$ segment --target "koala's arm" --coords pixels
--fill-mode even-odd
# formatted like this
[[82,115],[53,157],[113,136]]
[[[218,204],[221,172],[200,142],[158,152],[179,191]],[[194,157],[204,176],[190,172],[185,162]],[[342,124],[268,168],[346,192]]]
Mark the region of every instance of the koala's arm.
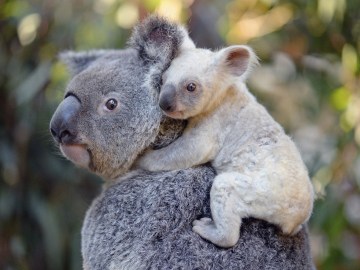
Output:
[[207,128],[203,127],[191,128],[193,127],[186,128],[183,135],[171,144],[159,150],[148,150],[137,162],[137,167],[150,171],[174,170],[187,168],[208,162],[214,158],[218,148],[217,141],[214,134],[206,132]]

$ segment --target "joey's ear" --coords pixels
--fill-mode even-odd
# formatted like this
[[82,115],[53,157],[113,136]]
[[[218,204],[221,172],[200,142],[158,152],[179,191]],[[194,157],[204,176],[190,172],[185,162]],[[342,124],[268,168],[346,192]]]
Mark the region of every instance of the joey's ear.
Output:
[[59,60],[66,64],[71,74],[71,76],[74,76],[84,70],[94,61],[100,57],[106,54],[106,50],[92,50],[94,51],[83,52],[79,52],[67,51],[61,52],[58,56]]
[[138,50],[140,56],[144,61],[146,63],[152,63],[165,60],[170,61],[183,49],[196,48],[193,42],[189,37],[188,33],[184,27],[178,24],[170,22],[167,20],[156,15],[151,15],[142,22],[137,25],[134,29],[131,37],[129,43],[130,46]]
[[235,46],[231,46],[223,49],[218,52],[219,61],[221,66],[225,69],[226,72],[230,72],[232,75],[240,77],[240,76],[245,80],[249,74],[254,66],[258,64],[258,59],[256,55],[250,47],[239,45]]

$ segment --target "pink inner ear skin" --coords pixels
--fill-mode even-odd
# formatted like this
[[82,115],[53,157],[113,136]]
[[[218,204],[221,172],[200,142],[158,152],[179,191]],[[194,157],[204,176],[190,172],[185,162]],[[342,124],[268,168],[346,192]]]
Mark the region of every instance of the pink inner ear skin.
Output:
[[241,48],[237,48],[239,49],[232,50],[229,52],[226,59],[226,63],[232,73],[237,76],[241,76],[248,68],[250,54],[248,50]]
[[231,59],[248,59],[250,55],[249,56],[249,51],[245,49],[238,49],[230,51],[227,59],[231,61]]
[[164,33],[164,31],[158,27],[158,28],[153,29],[153,30],[150,34],[149,40],[150,39],[152,41],[158,43],[156,42],[161,42],[165,37],[166,33]]

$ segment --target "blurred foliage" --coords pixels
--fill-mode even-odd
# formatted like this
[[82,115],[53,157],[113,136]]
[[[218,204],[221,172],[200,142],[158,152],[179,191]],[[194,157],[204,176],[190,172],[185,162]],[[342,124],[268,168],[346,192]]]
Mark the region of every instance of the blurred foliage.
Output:
[[356,0],[296,0],[292,1],[272,0],[147,0],[143,1],[107,0],[42,0],[1,0],[0,5],[0,178],[0,269],[81,269],[80,240],[81,224],[86,210],[94,197],[99,191],[101,181],[97,177],[77,168],[62,158],[49,136],[48,125],[51,115],[62,98],[68,77],[65,67],[56,61],[57,52],[64,50],[83,50],[95,48],[123,48],[134,24],[151,12],[156,12],[177,21],[188,23],[191,34],[198,46],[216,48],[227,44],[248,43],[253,46],[262,60],[262,65],[255,70],[249,82],[250,87],[258,98],[293,137],[300,149],[307,164],[319,197],[310,223],[311,243],[314,259],[319,269],[360,269],[360,81],[359,77],[360,69],[360,2]]

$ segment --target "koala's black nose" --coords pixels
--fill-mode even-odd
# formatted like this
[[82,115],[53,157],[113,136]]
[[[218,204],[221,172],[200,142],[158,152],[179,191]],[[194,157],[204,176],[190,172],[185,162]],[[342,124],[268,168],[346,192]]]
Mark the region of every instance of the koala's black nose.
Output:
[[50,131],[54,139],[59,143],[70,143],[75,138],[76,134],[74,128],[74,124],[73,124],[81,105],[79,100],[74,96],[71,95],[67,97],[60,103],[53,116],[50,123]]
[[176,89],[174,85],[170,84],[166,85],[164,85],[161,90],[159,101],[159,105],[162,110],[167,112],[171,112],[175,110],[176,98]]
[[162,110],[167,112],[171,112],[173,110],[173,106],[171,102],[168,100],[163,100],[165,99],[161,100],[160,99],[159,105]]

